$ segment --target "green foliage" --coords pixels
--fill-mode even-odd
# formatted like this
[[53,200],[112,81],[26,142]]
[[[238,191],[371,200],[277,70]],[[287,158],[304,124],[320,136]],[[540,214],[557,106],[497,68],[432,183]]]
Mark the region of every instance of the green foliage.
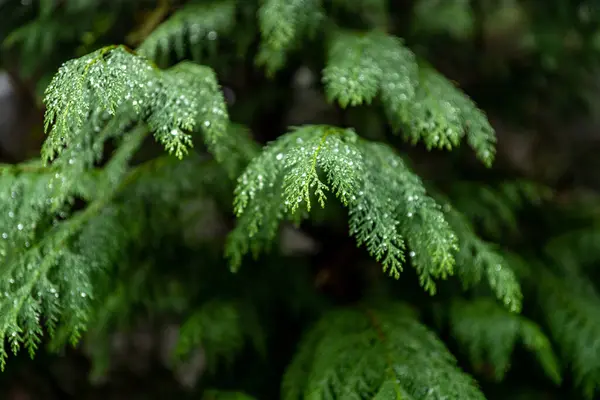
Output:
[[328,398],[372,398],[397,399],[411,398],[418,399],[436,398],[467,399],[480,399],[484,398],[472,379],[458,369],[454,358],[432,332],[418,322],[413,312],[404,305],[392,303],[382,307],[357,310],[347,309],[333,311],[326,315],[306,334],[294,359],[285,374],[282,389],[282,398],[286,400],[305,398],[323,399]]
[[459,145],[461,139],[465,136],[468,143],[476,152],[478,157],[488,166],[492,163],[494,156],[495,134],[483,112],[476,107],[474,103],[445,78],[429,67],[423,65],[418,66],[414,54],[403,46],[399,39],[376,31],[367,33],[336,32],[332,37],[328,55],[328,61],[323,77],[329,99],[338,101],[342,107],[370,103],[379,92],[388,118],[396,130],[402,129],[407,138],[413,142],[423,141],[428,148],[444,148],[451,149]]
[[223,148],[219,146],[219,138],[225,134],[228,122],[228,116],[225,104],[213,71],[209,68],[188,63],[179,64],[164,72],[156,69],[143,58],[132,53],[123,47],[106,47],[81,58],[67,62],[60,69],[46,91],[46,129],[50,131],[42,155],[47,160],[52,160],[73,138],[87,119],[105,112],[115,116],[117,110],[133,120],[146,121],[157,139],[170,152],[181,158],[191,144],[190,132],[201,128],[208,146],[219,157],[223,157]]
[[[279,138],[254,159],[240,177],[236,188],[235,211],[239,218],[238,224],[231,235],[227,250],[234,269],[240,265],[243,254],[252,249],[256,255],[274,238],[280,220],[298,218],[298,210],[304,203],[307,211],[311,211],[311,197],[315,195],[320,205],[324,208],[327,192],[331,191],[350,210],[350,233],[356,237],[358,245],[364,244],[371,255],[382,262],[384,270],[398,278],[404,261],[404,235],[409,240],[412,262],[419,272],[421,283],[429,292],[435,292],[434,279],[451,275],[454,262],[455,238],[443,217],[438,205],[427,195],[420,180],[388,146],[360,141],[354,131],[326,126],[304,126]],[[325,179],[320,178],[319,171],[323,172]]]
[[272,75],[284,66],[288,53],[295,49],[300,44],[301,40],[315,34],[318,27],[324,18],[320,0],[263,0],[260,7],[258,17],[261,34],[261,46],[256,59],[257,63],[265,67],[267,74]]
[[[484,399],[483,393],[431,330],[418,321],[415,310],[430,312],[431,298],[411,291],[412,280],[399,278],[406,264],[414,269],[422,287],[448,310],[449,329],[476,373],[492,366],[494,381],[512,384],[508,371],[517,341],[532,353],[554,384],[566,386],[570,370],[580,391],[591,400],[600,388],[598,295],[593,279],[598,233],[591,216],[566,233],[537,225],[538,212],[555,200],[543,185],[500,169],[492,171],[501,184],[489,184],[497,137],[483,110],[468,96],[478,86],[454,83],[432,65],[453,71],[452,54],[485,70],[465,73],[475,81],[490,74],[488,42],[514,27],[521,44],[534,37],[541,41],[522,47],[536,55],[522,65],[536,65],[570,51],[545,48],[544,24],[526,29],[523,22],[561,13],[554,7],[482,2],[421,0],[406,3],[381,0],[205,0],[103,4],[96,0],[45,1],[26,11],[16,2],[8,7],[20,22],[0,27],[4,39],[0,64],[11,71],[34,72],[32,85],[44,86],[44,74],[55,74],[44,92],[46,137],[39,160],[0,165],[0,337],[15,353],[24,346],[32,357],[42,343],[54,350],[83,340],[90,350],[96,378],[110,369],[110,335],[131,330],[141,318],[155,325],[175,321],[181,325],[170,367],[176,368],[201,349],[208,367],[200,389],[206,399],[251,399],[244,392],[271,398],[279,369],[288,363],[280,391],[284,399]],[[397,137],[424,148],[453,150],[466,142],[484,166],[452,154],[452,162],[439,169],[430,156],[411,151],[410,161]],[[595,17],[583,9],[581,22],[565,11],[564,26],[582,28],[582,48],[589,48]],[[373,260],[346,249],[348,234]],[[571,217],[559,206],[548,213],[560,221]],[[296,347],[295,333],[317,321]],[[367,293],[380,301],[377,307],[362,307]],[[0,345],[0,365],[4,368],[8,350]],[[483,182],[460,182],[455,177],[480,177]],[[304,79],[305,71],[322,71],[316,79]],[[303,123],[282,133],[292,119]],[[209,390],[205,387],[235,389],[241,392]],[[110,43],[141,44],[136,49]],[[552,36],[565,35],[563,24]],[[447,44],[459,41],[460,51]]]
[[147,37],[138,49],[139,53],[153,60],[160,60],[162,65],[167,63],[173,50],[174,50],[178,60],[186,57],[188,48],[193,50],[191,56],[194,61],[201,62],[203,58],[203,53],[210,44],[218,39],[219,35],[226,35],[230,33],[235,23],[235,14],[236,0],[231,0],[225,1],[214,1],[209,3],[197,1],[186,4],[165,21]]
[[416,3],[414,10],[414,14],[413,27],[416,32],[431,34],[440,34],[447,33],[457,39],[463,40],[468,38],[472,35],[474,30],[475,20],[470,2],[467,0],[448,1],[440,0],[421,0]]
[[587,284],[546,272],[537,276],[538,294],[538,302],[543,311],[546,324],[564,359],[570,365],[577,385],[589,400],[597,396],[600,379],[600,361],[597,356],[600,334],[600,319],[598,313],[600,299],[593,287]]
[[[76,343],[86,326],[89,312],[89,301],[94,298],[93,283],[96,275],[114,264],[123,253],[130,240],[136,239],[136,231],[131,228],[131,214],[109,207],[112,198],[127,179],[121,166],[128,161],[146,134],[146,129],[138,129],[130,134],[101,174],[90,178],[101,193],[84,210],[72,213],[68,219],[59,221],[71,214],[69,204],[76,193],[87,192],[76,187],[87,182],[85,177],[74,177],[72,181],[51,170],[44,174],[41,166],[30,165],[15,174],[10,167],[1,174],[6,184],[1,198],[10,223],[5,226],[1,256],[3,265],[1,282],[2,288],[0,338],[10,340],[12,351],[17,353],[21,342],[25,344],[32,356],[42,335],[41,322],[43,317],[50,334],[54,332],[58,324],[65,327],[71,341]],[[0,351],[0,365],[4,368],[6,353],[3,347]],[[61,192],[59,196],[53,197],[57,189]]]
[[517,312],[521,311],[522,301],[521,288],[515,273],[507,261],[494,245],[484,241],[476,235],[473,228],[465,216],[454,209],[447,201],[443,207],[450,226],[456,233],[460,249],[456,257],[457,265],[457,272],[465,288],[476,285],[481,281],[484,273],[487,279],[487,283],[497,298],[503,302],[511,311]]
[[487,361],[493,368],[495,381],[501,381],[510,365],[511,355],[518,339],[526,349],[535,353],[547,376],[559,385],[561,378],[557,359],[553,351],[549,340],[537,324],[524,317],[507,311],[489,299],[481,298],[470,301],[457,300],[451,304],[449,317],[452,334],[469,355],[471,362],[476,369],[481,369]]

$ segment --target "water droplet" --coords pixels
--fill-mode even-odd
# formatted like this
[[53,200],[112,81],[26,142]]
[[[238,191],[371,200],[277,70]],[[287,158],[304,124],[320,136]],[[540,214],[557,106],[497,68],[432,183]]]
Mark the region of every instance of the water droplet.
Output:
[[179,131],[176,129],[172,129],[170,133],[171,135],[175,136],[179,134]]
[[416,253],[413,251],[412,251],[409,253],[410,257],[415,257]]
[[280,161],[281,160],[283,159],[283,155],[282,153],[278,153],[276,157],[276,159]]
[[23,224],[19,223],[17,226],[18,230],[22,230],[23,228]]
[[211,122],[207,120],[207,121],[204,122],[204,126],[207,127],[209,127],[211,124]]
[[2,238],[5,239],[7,239],[8,238],[8,234],[5,232],[2,233]]
[[13,284],[15,282],[14,279],[10,278],[9,281],[10,284]]
[[207,37],[209,40],[216,40],[218,36],[217,32],[213,31],[209,31],[211,32],[208,32]]
[[13,211],[9,211],[8,215],[10,219],[11,218],[14,218],[14,214],[15,215]]
[[410,211],[407,215],[409,218],[413,216],[413,213],[411,212]]
[[80,294],[82,298],[85,298],[87,296],[86,293],[82,292]]

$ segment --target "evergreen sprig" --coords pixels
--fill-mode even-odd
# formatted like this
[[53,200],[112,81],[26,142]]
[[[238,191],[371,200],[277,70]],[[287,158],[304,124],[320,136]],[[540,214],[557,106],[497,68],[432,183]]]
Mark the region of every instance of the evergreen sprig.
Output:
[[371,143],[359,139],[354,131],[328,126],[314,126],[306,125],[280,137],[255,158],[240,177],[236,188],[235,211],[238,216],[238,224],[230,236],[227,251],[234,269],[239,267],[243,254],[252,249],[256,256],[275,237],[280,220],[302,218],[297,212],[303,204],[307,212],[311,210],[311,197],[316,196],[318,202],[323,208],[330,190],[350,211],[350,233],[356,237],[358,245],[365,244],[370,254],[383,264],[383,269],[398,278],[403,261],[404,235],[408,239],[411,249],[412,263],[419,272],[422,285],[431,293],[435,292],[434,278],[443,278],[452,274],[454,262],[453,253],[457,250],[455,237],[445,220],[439,206],[428,196],[420,180],[391,149],[384,145]]
[[265,67],[267,74],[272,75],[284,66],[288,53],[297,47],[301,39],[314,35],[325,16],[321,6],[321,0],[263,0],[258,12],[258,19],[261,36],[261,45],[256,60],[258,64]]
[[598,355],[600,347],[600,317],[598,312],[600,303],[600,298],[592,286],[564,276],[559,276],[546,271],[536,274],[537,299],[552,338],[556,342],[563,359],[570,365],[577,385],[587,399],[593,399],[597,395],[600,384],[600,359]]
[[510,365],[511,356],[517,341],[522,342],[526,349],[534,353],[538,359],[547,376],[558,385],[561,381],[560,369],[558,362],[548,338],[536,323],[522,316],[509,312],[496,304],[492,299],[481,298],[468,301],[458,299],[451,304],[449,317],[452,334],[457,340],[469,357],[473,366],[477,369],[482,368],[487,361],[493,368],[493,378],[497,381],[502,381]]
[[[93,298],[93,287],[95,275],[110,267],[116,262],[135,231],[129,226],[131,221],[116,210],[111,210],[109,206],[113,197],[127,180],[123,164],[127,163],[147,133],[143,127],[132,132],[107,165],[104,171],[92,179],[101,192],[84,210],[71,213],[69,201],[76,183],[67,180],[59,174],[51,172],[49,180],[39,171],[24,172],[14,177],[12,185],[5,187],[9,194],[2,197],[9,212],[8,217],[13,220],[2,235],[14,237],[10,245],[2,246],[1,259],[3,266],[0,278],[2,296],[0,307],[3,311],[0,318],[0,340],[8,339],[14,353],[24,343],[32,356],[37,347],[42,331],[43,320],[51,335],[60,321],[63,337],[75,343],[87,326],[87,319],[90,312],[89,300]],[[33,182],[40,197],[33,202],[29,193],[21,191]],[[53,197],[55,184],[63,184],[63,196],[58,204]],[[6,353],[3,345],[0,349],[0,366],[4,368]],[[34,179],[38,175],[42,181]],[[44,182],[42,187],[36,182]]]
[[510,262],[506,259],[494,244],[484,241],[477,236],[472,226],[466,217],[455,209],[445,200],[441,199],[446,218],[457,236],[460,250],[456,256],[457,273],[465,288],[476,285],[482,280],[484,275],[489,286],[497,298],[503,302],[506,307],[515,312],[521,311],[523,297],[520,284]]
[[332,35],[329,47],[327,65],[324,70],[323,77],[329,99],[338,101],[342,107],[353,106],[365,103],[369,104],[379,93],[389,120],[396,131],[402,129],[407,138],[414,143],[422,140],[428,148],[444,148],[451,149],[458,146],[464,136],[482,162],[489,166],[493,162],[495,149],[495,134],[486,117],[467,96],[444,77],[423,63],[418,64],[415,56],[398,38],[376,31],[364,33],[339,31]]
[[46,105],[45,126],[49,136],[44,145],[42,157],[50,162],[66,147],[76,140],[76,136],[87,133],[93,136],[94,132],[81,132],[81,127],[91,118],[106,112],[111,116],[125,117],[135,121],[146,121],[159,141],[164,144],[167,150],[179,157],[183,156],[191,144],[190,131],[199,130],[203,132],[208,146],[220,157],[219,139],[224,136],[228,123],[228,115],[223,97],[213,71],[208,67],[187,63],[179,64],[168,70],[162,71],[153,66],[144,58],[135,54],[120,45],[103,48],[80,58],[65,63],[47,88],[45,101]]
[[485,399],[474,381],[457,367],[455,359],[435,335],[419,322],[412,311],[402,304],[390,303],[382,307],[362,309],[341,309],[326,314],[304,337],[296,355],[285,374],[282,386],[282,399],[289,400],[308,398],[318,399],[339,398],[424,399],[433,398],[470,399]]
[[185,58],[190,50],[193,61],[200,62],[204,59],[203,52],[222,35],[228,35],[235,25],[236,0],[227,0],[225,1],[193,1],[185,5],[157,27],[143,42],[137,50],[139,54],[143,55],[150,59],[166,64],[169,60],[173,49],[178,60]]

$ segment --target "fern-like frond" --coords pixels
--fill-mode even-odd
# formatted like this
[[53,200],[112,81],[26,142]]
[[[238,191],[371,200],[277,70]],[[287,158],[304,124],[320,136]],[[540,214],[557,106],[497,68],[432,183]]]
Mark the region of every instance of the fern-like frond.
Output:
[[458,146],[464,137],[482,162],[489,166],[493,160],[495,152],[495,134],[484,113],[461,91],[452,83],[430,67],[423,65],[418,66],[415,56],[410,50],[403,46],[398,38],[375,31],[364,33],[337,31],[332,35],[329,47],[327,64],[323,72],[323,78],[329,99],[338,101],[342,107],[370,103],[379,93],[387,115],[394,130],[402,130],[405,136],[414,143],[423,141],[428,149],[435,148],[451,149]]
[[571,367],[576,383],[587,399],[594,399],[600,387],[600,357],[598,357],[600,350],[600,297],[590,286],[582,287],[575,281],[556,276],[544,271],[535,276],[535,284],[538,291],[538,303],[542,310],[547,325],[553,339],[557,344],[562,357]]
[[389,147],[360,140],[354,131],[327,126],[312,126],[308,125],[282,136],[268,146],[249,165],[245,172],[239,177],[234,206],[238,219],[238,225],[230,235],[227,250],[233,268],[239,267],[242,255],[250,250],[256,255],[275,237],[280,220],[302,217],[297,212],[303,204],[308,212],[314,195],[322,207],[330,191],[350,210],[350,233],[355,236],[359,245],[365,244],[370,254],[383,264],[383,269],[398,278],[404,257],[404,236],[409,240],[414,265],[420,274],[422,284],[430,293],[435,291],[434,278],[444,278],[452,273],[453,253],[456,249],[454,235],[449,228],[438,205],[427,195],[421,181]]
[[370,398],[401,399],[411,398],[416,399],[442,398],[461,399],[484,399],[473,380],[459,369],[454,358],[434,334],[417,321],[413,313],[403,305],[393,303],[381,308],[360,310],[342,309],[328,313],[306,335],[285,374],[282,386],[282,398],[286,400],[309,398],[315,399],[346,398],[365,399]]
[[365,164],[362,191],[356,204],[350,207],[350,222],[351,234],[356,236],[359,244],[366,243],[370,253],[378,260],[383,257],[384,270],[389,269],[390,274],[398,277],[401,269],[402,253],[402,237],[407,239],[410,249],[411,264],[417,269],[422,286],[431,293],[435,292],[434,278],[444,278],[453,273],[454,255],[456,249],[456,237],[448,225],[438,204],[428,196],[420,178],[411,171],[400,157],[389,147],[381,144],[364,142],[361,147]]
[[149,35],[137,49],[138,53],[147,57],[165,64],[169,61],[170,56],[174,48],[177,59],[184,59],[189,50],[194,61],[202,62],[204,50],[217,40],[219,36],[229,34],[235,25],[236,0],[232,0],[207,2],[201,1],[193,1],[185,5],[171,16]]
[[267,74],[271,75],[278,71],[284,64],[288,53],[296,48],[301,39],[313,35],[324,18],[324,14],[321,8],[321,0],[263,0],[258,13],[259,25],[261,33],[261,43],[256,62],[266,68]]
[[[66,192],[61,199],[60,208],[52,199],[56,184],[70,184],[59,174],[50,171],[50,180],[44,180],[44,169],[23,172],[15,177],[12,185],[7,187],[9,195],[2,196],[9,211],[9,219],[14,219],[3,234],[6,238],[0,252],[3,267],[0,273],[0,286],[2,294],[0,301],[0,340],[8,339],[14,352],[18,350],[23,342],[32,355],[42,332],[43,318],[50,333],[54,333],[56,326],[60,322],[63,339],[76,342],[85,329],[89,312],[89,302],[93,297],[93,279],[119,257],[133,234],[129,226],[131,222],[127,217],[109,207],[110,201],[120,186],[126,172],[123,164],[128,162],[148,132],[142,127],[132,132],[107,165],[105,170],[93,180],[102,193],[82,211],[70,215],[68,204],[69,195],[73,193],[70,186],[62,187]],[[3,345],[0,349],[0,366],[4,366],[6,353]],[[32,204],[30,197],[40,195]],[[11,238],[10,246],[7,241],[9,234]],[[70,216],[65,221],[58,220]]]
[[474,104],[472,100],[461,91],[450,81],[428,66],[420,65],[419,72],[419,82],[414,99],[397,113],[388,113],[393,125],[397,128],[401,128],[407,137],[414,143],[422,140],[428,148],[445,148],[449,149],[458,146],[463,137],[476,153],[479,159],[488,166],[492,164],[495,154],[495,147],[496,139],[494,130],[489,123],[485,114]]
[[217,159],[223,159],[224,151],[218,140],[226,134],[228,118],[225,102],[214,73],[210,68],[189,63],[181,63],[166,71],[157,70],[144,58],[136,55],[121,46],[104,48],[80,58],[69,61],[61,67],[46,91],[46,102],[45,128],[50,132],[42,151],[43,159],[52,160],[75,141],[82,140],[76,136],[95,132],[82,132],[82,126],[93,117],[105,113],[116,118],[125,116],[134,121],[146,121],[159,141],[164,144],[168,151],[181,158],[191,144],[190,132],[198,130],[204,133],[206,143]]
[[474,367],[479,370],[488,362],[493,368],[495,381],[501,381],[509,367],[511,356],[517,341],[521,342],[527,349],[535,354],[547,376],[557,384],[561,382],[560,370],[557,359],[553,351],[549,340],[538,325],[525,317],[510,312],[499,306],[492,299],[481,298],[470,301],[456,300],[450,305],[450,325],[452,333],[469,357]]
[[478,237],[467,218],[461,213],[457,211],[444,199],[439,199],[443,204],[443,210],[450,225],[457,236],[460,250],[456,256],[456,272],[465,287],[476,285],[485,277],[487,282],[497,298],[503,302],[512,312],[520,312],[522,305],[522,290],[516,275],[510,264],[493,244],[484,241]]
[[394,114],[405,107],[408,102],[414,97],[415,88],[418,83],[418,71],[415,56],[410,50],[403,46],[400,39],[376,31],[364,33],[345,31],[336,31],[332,36],[329,45],[327,64],[323,72],[323,80],[325,84],[327,95],[330,101],[338,101],[342,107],[353,106],[371,102],[377,94],[381,93],[382,99],[390,112]]
[[[172,276],[161,274],[165,271],[158,267],[163,265],[159,262],[155,269],[156,256],[150,251],[158,246],[164,251],[165,238],[182,238],[182,227],[189,226],[189,218],[182,216],[182,210],[189,201],[208,194],[215,195],[211,189],[215,182],[227,181],[224,172],[216,163],[193,154],[181,160],[165,155],[140,165],[127,174],[127,184],[110,204],[110,209],[118,211],[127,227],[128,236],[120,239],[128,245],[126,253],[121,255],[110,274],[97,277],[94,281],[94,298],[84,340],[92,359],[92,376],[103,376],[110,365],[110,351],[107,347],[113,332],[130,329],[140,308],[152,312],[182,313],[182,306],[187,306],[194,310],[197,304],[191,303],[190,292],[184,290],[181,283],[174,280]],[[58,337],[52,343],[52,348],[61,349],[60,331]],[[211,356],[210,363],[218,361]],[[244,319],[250,313],[243,312]],[[198,287],[193,286],[195,294]]]

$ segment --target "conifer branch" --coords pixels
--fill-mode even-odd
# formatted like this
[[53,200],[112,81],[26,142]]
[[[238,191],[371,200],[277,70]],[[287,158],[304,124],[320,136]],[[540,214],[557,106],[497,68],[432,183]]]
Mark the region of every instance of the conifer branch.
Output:
[[193,1],[185,5],[157,27],[143,42],[137,50],[138,53],[163,64],[169,62],[169,56],[173,49],[178,59],[184,59],[189,50],[194,61],[201,62],[203,58],[202,53],[209,43],[217,40],[219,36],[229,34],[235,25],[236,0],[202,2],[200,1]]
[[456,257],[457,273],[466,288],[480,283],[485,273],[487,282],[497,298],[502,301],[507,308],[514,312],[520,312],[522,305],[522,291],[516,275],[512,268],[502,255],[493,245],[482,240],[477,236],[466,217],[457,211],[445,199],[439,199],[443,206],[444,213],[450,225],[457,236],[459,245],[459,251]]
[[435,148],[453,149],[459,145],[463,137],[475,151],[480,160],[489,166],[493,161],[495,149],[495,134],[484,113],[463,93],[449,81],[431,68],[424,65],[418,65],[413,53],[403,45],[399,39],[376,31],[361,33],[337,31],[330,38],[327,64],[323,72],[323,78],[330,101],[337,100],[342,107],[370,103],[379,92],[389,121],[395,131],[402,129],[404,135],[414,144],[422,140],[428,149]]
[[[404,259],[404,235],[412,247],[413,264],[418,270],[422,286],[431,293],[435,292],[434,279],[447,277],[453,273],[456,239],[446,222],[437,204],[427,195],[420,179],[405,166],[401,158],[386,146],[359,140],[353,131],[327,126],[313,126],[307,125],[282,136],[266,147],[260,155],[253,160],[238,179],[234,207],[239,223],[229,237],[226,253],[234,270],[239,267],[243,254],[251,250],[255,256],[275,237],[280,220],[302,217],[297,212],[303,203],[310,212],[312,195],[316,195],[318,202],[324,208],[327,192],[332,191],[350,210],[350,233],[356,237],[358,245],[365,244],[370,254],[377,260],[382,262],[384,270],[398,279]],[[319,171],[325,176],[326,181],[321,179]]]
[[[377,395],[383,398],[406,398],[423,399],[435,397],[443,398],[478,399],[484,398],[472,379],[458,368],[455,360],[435,335],[417,321],[413,312],[402,305],[393,303],[386,306],[367,310],[363,312],[352,309],[343,309],[328,313],[305,335],[296,356],[286,371],[282,386],[282,399],[293,400],[309,397],[317,399],[334,398],[371,398]],[[390,397],[382,397],[389,393]]]
[[324,18],[324,14],[321,8],[321,0],[263,0],[258,13],[259,25],[261,33],[261,45],[256,60],[258,64],[264,66],[268,75],[272,75],[284,65],[288,53],[293,50],[302,38],[309,37],[314,34]]
[[77,136],[95,132],[80,132],[88,118],[99,119],[106,113],[110,116],[125,117],[134,121],[147,121],[157,140],[164,144],[167,150],[181,158],[191,145],[190,131],[201,130],[204,134],[206,143],[218,159],[223,159],[223,150],[219,141],[226,133],[228,117],[224,100],[213,71],[209,68],[184,62],[166,71],[158,70],[144,59],[122,46],[110,46],[64,64],[46,90],[46,103],[45,128],[50,132],[42,150],[43,159],[50,161],[62,152],[65,147],[78,140]]
[[517,341],[522,342],[529,351],[534,352],[546,374],[555,383],[560,385],[561,379],[559,364],[549,340],[538,325],[524,317],[507,311],[499,306],[492,300],[484,298],[469,301],[457,300],[450,305],[450,325],[453,335],[469,355],[472,365],[477,369],[481,368],[485,362],[489,362],[494,368],[494,377],[495,381],[501,381],[509,367],[511,356]]
[[600,298],[594,289],[588,285],[584,286],[574,280],[558,276],[542,269],[535,277],[539,305],[543,311],[544,318],[553,339],[556,343],[565,362],[569,364],[574,375],[575,383],[585,397],[591,400],[596,396],[600,387],[600,360],[597,355],[600,347],[600,320],[598,313]]
[[[43,235],[38,237],[35,230],[35,221],[31,228],[20,222],[16,226],[13,246],[0,252],[5,262],[0,282],[3,295],[0,304],[2,312],[0,319],[0,340],[9,339],[13,352],[17,352],[24,341],[32,355],[42,334],[40,318],[44,318],[51,334],[55,331],[56,323],[62,320],[64,331],[73,343],[79,339],[80,333],[85,330],[89,311],[89,301],[93,296],[93,275],[110,266],[119,253],[119,249],[126,244],[127,221],[112,214],[109,205],[113,198],[139,175],[140,167],[127,175],[123,164],[127,162],[141,143],[147,132],[143,126],[130,134],[107,166],[99,182],[102,195],[97,198],[82,211],[75,213],[63,222],[52,224]],[[18,234],[37,241],[31,245],[18,241]],[[0,366],[4,369],[6,354],[3,345],[0,349]],[[18,214],[19,220],[31,211],[22,208]],[[117,175],[123,176],[118,185],[114,185]],[[19,201],[18,195],[8,201]],[[38,214],[37,221],[45,214]],[[48,197],[42,196],[42,203]],[[44,189],[51,192],[52,187]],[[97,223],[90,223],[94,218]],[[104,254],[104,258],[97,257]]]

